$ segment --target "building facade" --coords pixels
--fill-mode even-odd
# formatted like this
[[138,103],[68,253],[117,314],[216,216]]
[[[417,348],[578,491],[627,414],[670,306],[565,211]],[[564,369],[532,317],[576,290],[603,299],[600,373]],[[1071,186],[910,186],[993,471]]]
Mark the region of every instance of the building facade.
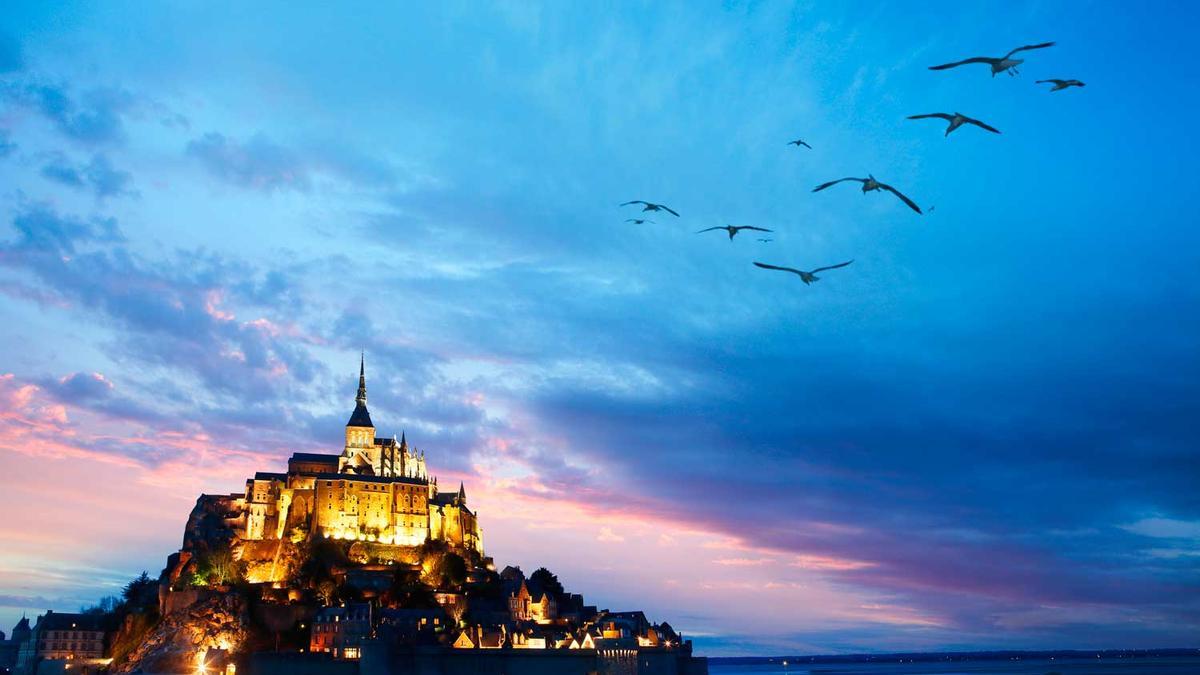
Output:
[[456,492],[440,493],[436,477],[428,475],[424,453],[410,448],[403,433],[400,438],[379,438],[367,407],[365,364],[360,364],[360,375],[355,407],[345,428],[344,446],[340,454],[293,453],[285,473],[260,472],[246,481],[245,494],[228,496],[233,510],[243,515],[239,537],[249,541],[315,537],[373,542],[386,545],[419,546],[429,539],[446,542],[454,547],[483,554],[482,532],[476,514],[468,508],[464,485]]

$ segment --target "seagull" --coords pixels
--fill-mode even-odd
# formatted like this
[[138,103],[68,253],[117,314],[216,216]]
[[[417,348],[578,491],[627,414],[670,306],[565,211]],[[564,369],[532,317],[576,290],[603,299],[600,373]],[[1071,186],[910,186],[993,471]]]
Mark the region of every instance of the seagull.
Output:
[[656,221],[645,219],[637,219],[631,218],[624,221],[630,223],[637,225],[648,223],[655,224]]
[[634,200],[620,204],[620,206],[624,206],[633,204],[644,205],[643,211],[658,211],[663,210],[677,217],[680,217],[678,213],[665,205],[653,203],[641,200]]
[[993,77],[1000,72],[1008,72],[1010,76],[1019,74],[1017,67],[1025,60],[1010,58],[1016,53],[1027,50],[1038,49],[1054,46],[1056,42],[1048,42],[1038,44],[1021,46],[1012,50],[1002,57],[974,57],[955,62],[929,67],[930,70],[943,70],[967,64],[978,63],[985,63],[990,65]]
[[899,198],[913,210],[919,214],[923,213],[916,203],[891,186],[876,180],[873,176],[869,174],[868,178],[862,178],[848,177],[824,183],[814,188],[812,192],[818,192],[838,183],[846,181],[857,181],[863,183],[862,190],[864,194],[870,191],[883,190],[891,192]]
[[808,143],[801,139],[797,139],[786,144],[790,145],[794,145],[798,147],[803,146],[811,150],[812,148]]
[[799,275],[803,283],[807,285],[820,279],[815,275],[818,272],[844,267],[850,265],[854,260],[843,262],[843,263],[817,268],[811,271],[805,271],[789,267],[778,266],[757,262],[752,263],[757,267],[765,269],[789,272]]
[[964,124],[972,124],[991,132],[1000,134],[1000,131],[980,121],[969,117],[957,112],[952,114],[942,113],[934,113],[909,116],[907,119],[912,120],[930,118],[940,118],[948,121],[949,125],[946,130],[944,135],[948,136],[952,132]]
[[696,233],[701,233],[716,230],[724,230],[728,232],[729,239],[732,240],[736,234],[742,230],[751,230],[767,232],[774,232],[771,230],[753,226],[737,226],[728,225],[724,226],[717,226],[701,230]]
[[1047,79],[1037,81],[1037,83],[1050,83],[1054,86],[1049,90],[1052,92],[1066,89],[1073,86],[1078,87],[1082,87],[1087,86],[1083,82],[1076,79],[1063,80],[1061,79]]
[[758,238],[757,241],[760,242],[764,243],[768,243],[773,241],[773,239],[769,238]]

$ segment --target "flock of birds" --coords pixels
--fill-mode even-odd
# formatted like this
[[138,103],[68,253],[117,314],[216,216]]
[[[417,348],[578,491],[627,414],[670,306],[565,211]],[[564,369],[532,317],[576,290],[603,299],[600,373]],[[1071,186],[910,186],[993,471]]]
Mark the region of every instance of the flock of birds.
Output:
[[[989,66],[993,77],[1003,72],[1013,76],[1019,75],[1018,67],[1024,63],[1024,59],[1013,57],[1020,52],[1042,49],[1054,46],[1055,41],[1017,47],[1001,57],[973,57],[949,63],[929,67],[930,70],[946,70],[969,64],[985,64]],[[911,199],[894,187],[878,180],[872,174],[865,177],[847,177],[829,181],[815,187],[812,192],[819,192],[838,184],[849,181],[861,183],[861,192],[885,191],[891,193],[920,216],[923,210]],[[1000,134],[999,130],[982,121],[957,112],[951,113],[938,112],[908,116],[909,120],[932,119],[942,119],[948,123],[944,136],[967,124],[975,126],[989,132]],[[754,261],[754,265],[762,269],[787,272],[797,275],[805,285],[810,284],[820,279],[816,273],[846,267],[855,261],[850,260],[840,263],[806,270]],[[618,206],[641,205],[642,212],[665,213],[679,218],[679,213],[666,205],[643,200],[631,200]],[[760,227],[726,225],[701,229],[697,234],[720,230],[726,232],[730,241],[739,233],[745,230],[772,233],[770,229]],[[1076,79],[1045,79],[1036,81],[1037,84],[1051,84],[1050,92],[1076,87],[1085,87],[1085,83]],[[812,149],[811,145],[802,139],[796,139],[786,144]],[[625,221],[637,225],[656,222],[645,218],[630,218]],[[757,242],[768,243],[774,240],[769,238],[758,238]]]

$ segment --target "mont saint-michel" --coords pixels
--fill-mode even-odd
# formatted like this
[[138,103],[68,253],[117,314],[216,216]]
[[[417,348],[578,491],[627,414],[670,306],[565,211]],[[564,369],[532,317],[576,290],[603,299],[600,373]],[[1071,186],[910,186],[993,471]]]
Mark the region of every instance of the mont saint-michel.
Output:
[[601,609],[563,587],[555,574],[542,567],[528,574],[514,565],[499,568],[485,552],[481,515],[471,509],[465,484],[443,492],[423,453],[408,443],[407,435],[380,437],[368,407],[365,362],[360,361],[357,393],[340,453],[293,453],[282,472],[259,472],[246,479],[244,492],[201,495],[186,522],[181,549],[171,555],[158,578],[145,574],[126,585],[121,595],[79,613],[48,612],[31,621],[25,616],[0,645],[0,666],[20,675],[175,673],[194,675],[375,675],[487,673],[537,674],[692,675],[707,673],[706,660],[692,656],[692,643],[665,622],[654,622],[642,612]]

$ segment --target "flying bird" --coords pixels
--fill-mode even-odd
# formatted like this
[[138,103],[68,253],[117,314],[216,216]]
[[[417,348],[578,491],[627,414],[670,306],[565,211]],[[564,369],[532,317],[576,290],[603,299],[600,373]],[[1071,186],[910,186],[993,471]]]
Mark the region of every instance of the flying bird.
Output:
[[1008,72],[1010,76],[1020,74],[1016,67],[1023,63],[1025,59],[1013,59],[1013,55],[1022,51],[1045,48],[1054,46],[1056,42],[1048,42],[1038,44],[1021,46],[1012,50],[1002,57],[974,57],[955,62],[929,67],[930,70],[943,70],[974,63],[984,63],[990,65],[993,77],[1000,72]]
[[795,139],[797,140],[790,141],[787,145],[794,145],[798,147],[802,146],[807,148],[812,149],[812,148],[808,143],[801,139]]
[[986,130],[998,134],[1002,132],[979,120],[969,117],[957,112],[952,114],[942,113],[934,113],[909,116],[907,119],[914,120],[918,119],[935,118],[947,120],[949,123],[944,135],[947,136],[958,128],[964,124],[972,124]]
[[845,267],[851,264],[854,260],[850,260],[842,263],[818,268],[810,271],[801,270],[789,267],[777,266],[759,262],[752,263],[757,267],[765,269],[789,272],[799,275],[803,283],[810,284],[820,279],[816,275],[817,272]]
[[665,205],[653,203],[641,200],[634,200],[620,204],[620,206],[632,205],[635,204],[644,206],[643,211],[665,211],[679,218],[679,216],[677,212]]
[[871,191],[881,190],[885,190],[894,194],[918,214],[922,213],[920,207],[914,202],[906,196],[891,186],[876,180],[873,176],[869,174],[868,178],[862,178],[848,177],[824,183],[814,188],[813,192],[821,191],[833,185],[846,181],[857,181],[862,183],[862,191],[864,194]]
[[758,238],[757,241],[760,242],[764,243],[768,243],[773,241],[773,239],[769,238]]
[[742,230],[750,230],[768,232],[773,232],[773,230],[752,226],[737,226],[727,225],[725,226],[717,226],[704,229],[697,232],[697,234],[710,231],[719,230],[724,230],[728,232],[729,239],[732,240],[736,234]]
[[630,223],[637,225],[648,223],[655,224],[656,221],[651,220],[647,219],[637,219],[631,218],[624,221]]
[[1038,83],[1050,83],[1054,86],[1050,89],[1051,92],[1058,91],[1072,87],[1082,87],[1087,86],[1083,82],[1076,79],[1062,80],[1064,79],[1048,79],[1036,81]]

